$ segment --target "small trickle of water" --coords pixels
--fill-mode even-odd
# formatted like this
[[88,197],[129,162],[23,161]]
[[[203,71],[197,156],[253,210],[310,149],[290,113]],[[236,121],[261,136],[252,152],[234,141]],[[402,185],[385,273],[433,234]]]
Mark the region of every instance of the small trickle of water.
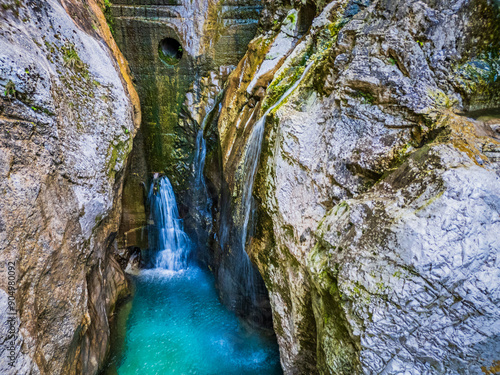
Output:
[[217,96],[213,105],[206,113],[202,121],[196,137],[195,153],[193,163],[193,182],[190,195],[190,213],[192,221],[190,221],[191,226],[190,231],[196,238],[195,242],[197,246],[196,253],[198,260],[205,264],[210,264],[212,255],[208,248],[213,227],[212,212],[213,202],[210,196],[204,174],[205,165],[205,161],[207,154],[207,143],[204,137],[205,130],[213,121],[217,119],[222,107],[221,101],[223,96],[223,91]]
[[249,138],[248,145],[246,149],[245,158],[242,175],[243,175],[243,192],[242,196],[243,214],[241,237],[241,248],[243,255],[243,271],[245,275],[245,279],[247,284],[247,289],[251,298],[255,300],[255,294],[254,271],[249,258],[245,250],[248,232],[248,226],[251,214],[253,202],[252,192],[256,174],[259,163],[265,126],[266,119],[270,112],[280,105],[296,88],[305,76],[311,67],[313,62],[310,62],[307,66],[301,76],[280,98],[273,106],[268,109],[265,113],[256,123]]
[[154,180],[151,186],[148,198],[150,210],[149,240],[150,246],[156,251],[156,256],[155,267],[174,271],[181,270],[186,268],[190,247],[190,242],[188,237],[184,231],[182,221],[179,217],[176,201],[172,186],[167,177],[163,177]]
[[193,201],[194,208],[197,212],[199,216],[198,221],[199,221],[198,225],[207,231],[209,231],[211,224],[211,201],[208,193],[204,175],[203,173],[205,164],[206,152],[206,142],[203,136],[203,129],[200,129],[197,134],[195,154],[193,165],[194,172]]
[[203,136],[203,129],[200,129],[197,134],[195,155],[194,162],[195,181],[196,185],[201,187],[202,189],[206,191],[206,187],[205,180],[203,175],[203,171],[205,163],[206,151],[206,142]]

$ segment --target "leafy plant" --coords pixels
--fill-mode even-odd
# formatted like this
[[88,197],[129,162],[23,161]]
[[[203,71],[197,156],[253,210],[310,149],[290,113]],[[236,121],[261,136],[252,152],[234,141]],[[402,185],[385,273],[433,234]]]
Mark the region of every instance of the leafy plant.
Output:
[[69,68],[72,69],[80,70],[84,69],[85,66],[78,55],[77,51],[75,49],[74,45],[70,44],[69,44],[64,47],[63,48],[63,54],[64,66]]
[[11,80],[9,80],[5,87],[4,96],[10,99],[12,98],[16,98],[16,91],[14,82]]
[[287,16],[286,20],[293,24],[296,22],[296,14],[294,13],[292,13]]
[[115,24],[115,21],[112,15],[111,9],[112,3],[108,0],[104,0],[104,7],[103,12],[107,23],[111,33],[114,38],[115,36],[115,32],[114,28]]

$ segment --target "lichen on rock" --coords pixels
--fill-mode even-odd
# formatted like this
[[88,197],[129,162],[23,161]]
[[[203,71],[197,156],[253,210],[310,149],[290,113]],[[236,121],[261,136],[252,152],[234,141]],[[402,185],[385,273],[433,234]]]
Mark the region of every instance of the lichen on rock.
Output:
[[[6,1],[0,14],[0,124],[1,203],[0,208],[0,263],[15,262],[15,336],[15,358],[13,366],[3,354],[0,359],[0,373],[8,374],[96,374],[106,355],[109,343],[109,319],[118,300],[128,293],[128,286],[121,269],[114,259],[115,239],[121,212],[120,202],[125,164],[140,120],[139,104],[123,59],[115,45],[98,5],[90,0],[84,4],[68,1],[18,1],[12,6]],[[7,278],[0,277],[1,299],[7,287]],[[0,351],[4,352],[11,336],[2,336]],[[2,322],[9,317],[3,305],[0,315]]]
[[[493,366],[500,353],[496,328],[499,321],[495,255],[499,208],[497,151],[500,139],[496,127],[495,109],[499,108],[497,54],[499,37],[498,4],[491,1],[412,2],[387,0],[381,1],[336,1],[315,4],[317,12],[307,33],[292,43],[276,70],[269,70],[254,111],[250,98],[258,89],[245,90],[248,82],[255,82],[261,65],[275,57],[268,51],[251,47],[234,75],[235,87],[226,95],[227,115],[219,121],[224,174],[237,207],[238,201],[237,176],[250,129],[262,113],[296,82],[307,63],[313,62],[312,68],[291,95],[270,114],[266,126],[260,164],[254,188],[255,222],[247,250],[258,267],[268,288],[284,371],[291,374],[313,373],[334,374],[379,373],[479,373]],[[263,24],[270,28],[254,40],[273,39],[291,11],[277,2],[267,7],[282,7],[276,26],[266,20],[269,15],[265,9]]]

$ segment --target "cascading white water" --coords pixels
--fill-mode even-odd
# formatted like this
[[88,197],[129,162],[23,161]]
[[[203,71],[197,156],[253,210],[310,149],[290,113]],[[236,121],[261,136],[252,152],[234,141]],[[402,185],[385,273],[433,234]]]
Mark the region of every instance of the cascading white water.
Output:
[[206,187],[205,180],[203,175],[203,171],[205,162],[206,152],[206,142],[203,136],[203,128],[198,131],[196,142],[196,148],[194,162],[195,184],[201,188],[206,191]]
[[282,103],[296,88],[304,78],[311,67],[314,61],[312,61],[306,67],[300,78],[286,91],[274,105],[270,107],[256,123],[249,138],[248,145],[246,149],[242,174],[243,178],[243,192],[242,196],[243,214],[243,219],[241,235],[241,247],[244,254],[244,258],[243,270],[246,274],[247,289],[251,297],[254,298],[253,287],[254,289],[252,266],[245,250],[248,230],[248,225],[250,220],[252,205],[252,195],[254,182],[257,169],[259,163],[265,126],[266,119],[269,113]]
[[193,162],[194,182],[192,190],[192,202],[195,212],[192,213],[195,219],[198,229],[198,244],[202,249],[205,244],[212,225],[212,217],[211,212],[212,202],[209,196],[204,176],[204,172],[206,153],[206,141],[204,137],[204,131],[208,123],[213,117],[216,110],[220,111],[221,107],[220,100],[223,96],[219,94],[214,104],[206,114],[197,133],[195,153]]
[[187,235],[184,231],[182,221],[179,217],[175,196],[172,186],[168,178],[166,176],[154,180],[151,186],[148,197],[148,201],[150,209],[150,221],[151,223],[149,233],[150,248],[154,250],[156,255],[155,260],[155,267],[175,271],[181,270],[187,268],[187,264],[190,247],[190,242]]

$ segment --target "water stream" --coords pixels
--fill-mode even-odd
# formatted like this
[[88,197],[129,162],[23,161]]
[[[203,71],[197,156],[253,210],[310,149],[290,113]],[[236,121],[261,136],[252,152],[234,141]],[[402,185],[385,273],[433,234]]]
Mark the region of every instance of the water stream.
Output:
[[297,87],[306,75],[312,65],[312,62],[307,65],[299,79],[284,93],[274,105],[270,107],[256,123],[249,138],[248,144],[245,155],[243,171],[243,196],[242,200],[244,216],[243,217],[243,224],[241,236],[241,242],[243,249],[245,248],[248,231],[248,225],[250,220],[252,204],[252,198],[253,186],[257,169],[259,163],[265,126],[266,120],[269,113],[279,106]]
[[312,62],[307,65],[299,79],[282,95],[276,103],[267,110],[264,114],[255,124],[250,135],[245,153],[244,163],[242,173],[242,206],[243,217],[240,243],[242,255],[242,270],[250,297],[254,301],[256,297],[255,284],[254,278],[255,274],[252,264],[245,250],[248,233],[248,227],[251,216],[253,204],[253,198],[252,193],[256,174],[260,159],[262,145],[266,120],[269,113],[279,106],[297,87],[306,75],[312,65]]
[[170,181],[166,176],[159,179],[155,179],[152,183],[148,197],[148,204],[150,208],[149,229],[148,231],[150,247],[154,250],[154,260],[155,268],[175,271],[182,270],[187,268],[188,257],[191,246],[189,239],[183,229],[183,225],[178,212],[175,196]]
[[193,163],[193,173],[194,177],[191,192],[191,213],[195,222],[195,229],[197,238],[198,254],[200,259],[204,259],[205,264],[209,257],[206,246],[208,241],[208,237],[212,229],[212,201],[209,195],[204,174],[205,161],[207,152],[207,148],[206,141],[204,137],[204,131],[210,121],[220,113],[221,107],[220,101],[223,95],[219,95],[216,99],[214,104],[207,112],[201,124],[197,134],[195,152]]
[[105,373],[125,375],[182,374],[228,375],[235,374],[282,374],[276,338],[249,328],[219,302],[212,274],[189,261],[189,254],[192,248],[183,229],[182,221],[179,217],[172,187],[168,179],[164,177],[153,182],[149,196],[151,211],[150,223],[155,252],[154,268],[142,271],[132,279],[135,291],[133,299],[127,307],[121,309],[117,318],[119,335],[115,335],[115,343],[110,364]]

